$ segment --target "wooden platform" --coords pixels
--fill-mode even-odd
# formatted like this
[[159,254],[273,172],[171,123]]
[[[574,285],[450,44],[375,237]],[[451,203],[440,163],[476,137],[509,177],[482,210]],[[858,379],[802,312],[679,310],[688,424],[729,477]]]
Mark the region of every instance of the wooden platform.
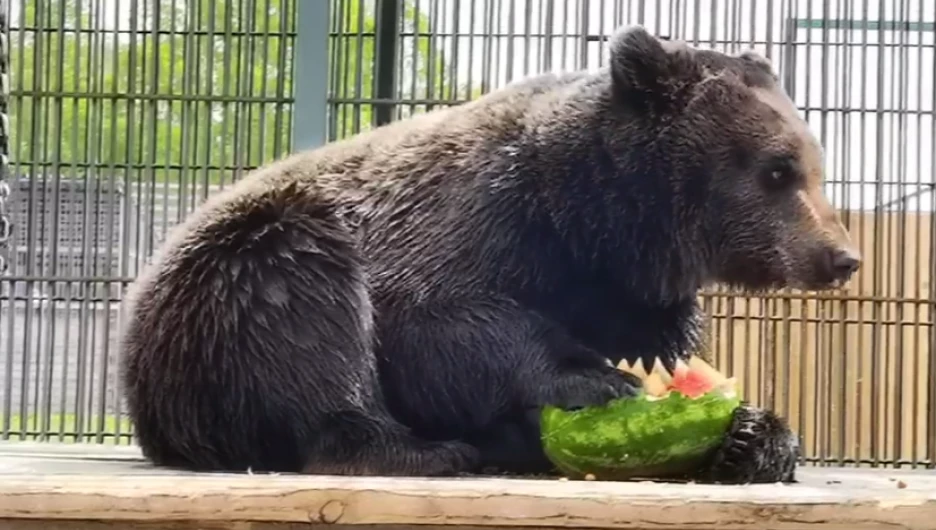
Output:
[[929,471],[893,471],[803,467],[799,473],[801,484],[791,485],[726,486],[479,478],[463,479],[409,479],[233,474],[193,474],[153,468],[143,461],[135,448],[125,448],[0,442],[0,528],[39,529],[138,528],[305,528],[322,525],[355,526],[368,525],[372,528],[454,527],[500,529],[506,528],[711,529],[936,529],[936,473]]

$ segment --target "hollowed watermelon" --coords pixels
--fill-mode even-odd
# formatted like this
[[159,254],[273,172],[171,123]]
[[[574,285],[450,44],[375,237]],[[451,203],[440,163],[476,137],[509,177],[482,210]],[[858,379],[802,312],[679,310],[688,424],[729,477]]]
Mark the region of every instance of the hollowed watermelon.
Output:
[[619,368],[641,377],[644,383],[644,391],[636,397],[616,400],[604,406],[567,411],[553,407],[544,408],[541,418],[543,444],[546,454],[558,469],[574,479],[591,475],[600,480],[622,480],[636,478],[667,478],[689,473],[698,468],[709,453],[720,445],[730,426],[734,410],[741,404],[735,393],[733,379],[727,379],[701,359],[693,358],[685,363],[679,362],[671,374],[657,361],[648,370],[639,362],[633,366],[623,363]]

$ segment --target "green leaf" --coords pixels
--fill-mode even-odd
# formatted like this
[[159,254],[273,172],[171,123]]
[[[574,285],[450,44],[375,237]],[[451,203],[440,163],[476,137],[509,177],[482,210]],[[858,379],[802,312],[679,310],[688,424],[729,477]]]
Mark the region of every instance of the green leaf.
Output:
[[661,478],[679,476],[698,468],[709,454],[720,445],[730,426],[734,410],[741,404],[739,399],[713,392],[696,399],[689,398],[677,392],[672,392],[665,399],[650,400],[644,395],[616,400],[604,406],[567,411],[554,407],[545,407],[541,416],[542,440],[547,457],[566,475],[577,479],[591,473],[600,480],[622,480],[634,478]]

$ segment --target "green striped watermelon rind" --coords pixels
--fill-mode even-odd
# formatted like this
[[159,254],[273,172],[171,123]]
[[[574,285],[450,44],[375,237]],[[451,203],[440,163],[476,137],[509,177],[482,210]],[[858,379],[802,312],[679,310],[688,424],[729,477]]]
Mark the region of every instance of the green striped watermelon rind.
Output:
[[671,392],[663,398],[642,395],[610,401],[607,405],[568,411],[548,405],[541,412],[541,428],[543,448],[548,458],[562,473],[571,478],[582,478],[592,474],[597,480],[618,480],[668,478],[689,474],[701,466],[709,455],[721,445],[731,425],[734,412],[742,403],[733,393],[713,391],[696,398],[688,397],[678,392]]

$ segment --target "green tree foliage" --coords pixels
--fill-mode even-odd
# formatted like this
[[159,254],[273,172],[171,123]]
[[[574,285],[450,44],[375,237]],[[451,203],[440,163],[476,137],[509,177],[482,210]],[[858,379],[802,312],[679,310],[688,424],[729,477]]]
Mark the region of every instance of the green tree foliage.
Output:
[[[11,49],[13,161],[24,165],[22,170],[133,181],[206,182],[228,182],[240,172],[288,152],[292,119],[293,44],[296,1],[284,0],[241,2],[204,0],[191,2],[176,1],[29,0],[12,23]],[[332,22],[346,38],[331,38],[330,84],[333,98],[368,99],[374,97],[375,47],[375,1],[340,1]],[[437,13],[422,13],[408,0],[403,3],[398,97],[434,100],[445,97],[449,71],[436,40],[430,36]],[[374,126],[372,104],[337,104],[332,123],[338,137]]]
[[288,147],[291,69],[290,44],[280,30],[291,18],[282,0],[249,3],[250,10],[229,9],[231,2],[103,2],[88,0],[61,0],[53,2],[29,1],[11,35],[13,105],[14,161],[43,166],[57,161],[82,173],[94,167],[103,171],[126,170],[133,177],[165,178],[194,172],[216,181],[224,167],[255,165],[280,154]]
[[[338,65],[338,69],[331,72],[331,91],[337,101],[331,124],[333,136],[340,138],[371,128],[375,123],[375,105],[366,102],[377,97],[375,79],[377,61],[375,44],[376,34],[377,5],[374,0],[337,2],[337,16],[344,37],[330,40],[330,55],[333,65]],[[420,11],[412,0],[406,0],[401,4],[398,61],[394,68],[398,89],[393,96],[402,102],[393,117],[404,116],[434,108],[432,102],[443,100],[457,100],[470,92],[470,99],[480,95],[480,88],[471,91],[466,87],[457,84],[453,74],[453,63],[445,58],[445,48],[436,33],[442,17],[451,16],[438,10],[438,4],[430,4],[428,9]]]

